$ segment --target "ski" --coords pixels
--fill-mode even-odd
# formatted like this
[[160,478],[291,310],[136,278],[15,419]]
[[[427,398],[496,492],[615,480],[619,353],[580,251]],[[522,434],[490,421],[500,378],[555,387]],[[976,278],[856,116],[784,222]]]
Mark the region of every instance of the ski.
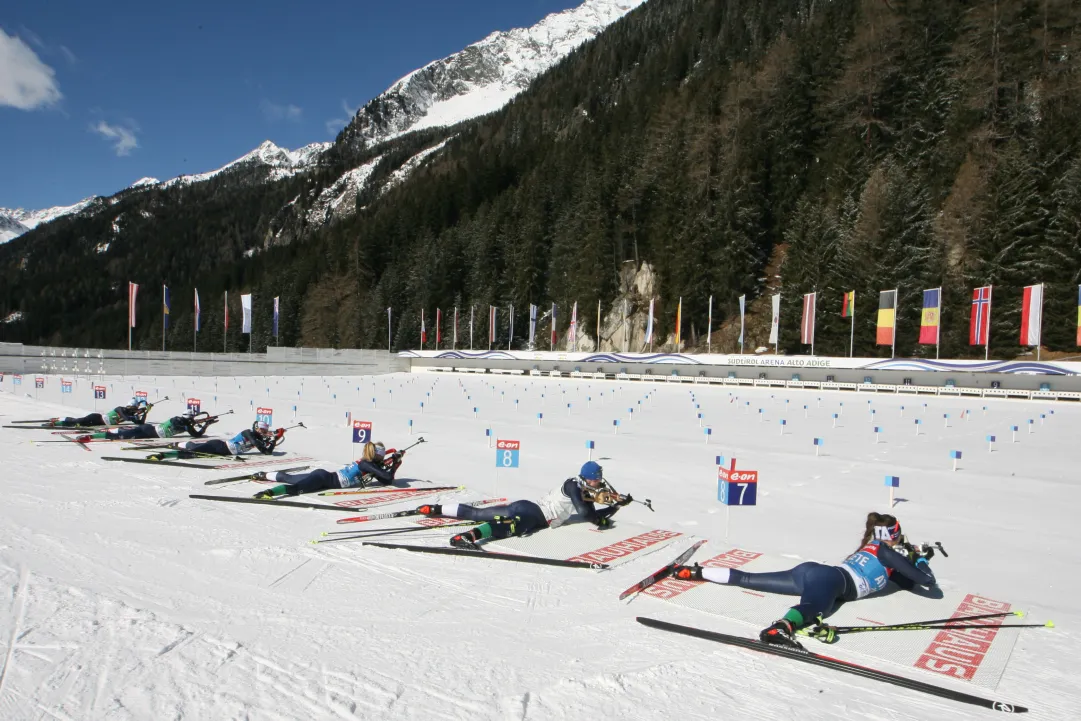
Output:
[[608,569],[609,565],[577,561],[494,552],[476,551],[454,548],[424,546],[366,541],[362,545],[391,549],[404,550],[414,552],[461,556],[465,557],[482,558],[571,568]]
[[947,699],[1007,713],[1026,713],[1028,708],[1000,701],[983,698],[918,680],[881,671],[798,648],[776,645],[764,644],[757,640],[670,623],[646,617],[637,617],[638,622],[648,627],[695,637],[783,657],[887,683]]
[[434,487],[385,488],[381,489],[355,490],[331,491],[324,491],[317,494],[321,496],[334,496],[363,494],[384,493],[412,493],[451,490],[464,490],[466,486],[436,486]]
[[312,540],[313,544],[358,540],[423,531],[438,531],[445,528],[476,525],[480,522],[467,521],[462,523],[450,524],[443,526],[428,527],[422,526],[388,528],[344,535],[331,532],[324,532],[323,536],[336,536],[332,538],[324,538]]
[[203,500],[207,500],[237,503],[259,504],[325,510],[351,512],[353,509],[324,504],[310,503],[290,501],[281,501],[269,499],[262,499],[238,497],[195,494],[190,494],[188,498]]
[[[216,485],[226,483],[243,481],[251,479],[254,474],[250,473],[238,476],[233,476],[225,478],[206,481],[203,485]],[[287,473],[297,471],[308,469],[311,466],[305,465],[301,466],[276,470],[279,472],[283,472]]]
[[375,534],[385,532],[395,532],[409,530],[437,530],[450,527],[469,525],[478,525],[484,521],[459,521],[437,525],[420,525],[389,527],[380,529],[340,531],[334,532],[323,532],[321,536],[341,536],[346,535],[355,536],[365,534]]
[[[338,520],[337,523],[355,523],[419,515],[424,515],[414,508],[413,510],[407,510],[347,518]],[[487,499],[480,501],[471,502],[463,505],[478,506],[501,502],[508,500],[505,498]],[[343,508],[342,510],[356,511],[356,508]]]
[[167,461],[169,460],[157,461],[148,459],[144,459],[113,457],[101,457],[101,460],[133,463],[150,464],[162,466],[172,467],[195,468],[207,470],[235,467],[236,464],[214,465],[202,465],[177,461]]
[[623,600],[629,596],[644,590],[667,577],[671,575],[676,565],[681,565],[691,557],[700,547],[706,543],[706,540],[701,540],[696,542],[682,553],[673,561],[640,581],[624,591],[619,595],[619,600]]

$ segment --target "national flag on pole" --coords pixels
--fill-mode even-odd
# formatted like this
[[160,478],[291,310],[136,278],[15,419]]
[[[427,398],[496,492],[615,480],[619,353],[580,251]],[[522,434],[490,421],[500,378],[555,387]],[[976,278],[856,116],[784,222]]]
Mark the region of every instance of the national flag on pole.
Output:
[[577,301],[574,302],[572,309],[572,318],[571,318],[569,331],[571,346],[571,350],[576,350],[577,332]]
[[675,343],[677,352],[680,348],[681,340],[682,301],[682,298],[680,296],[677,308],[675,331]]
[[854,316],[854,312],[855,290],[846,292],[843,296],[842,313],[842,318],[849,318]]
[[531,348],[534,344],[536,325],[537,321],[538,307],[534,304],[530,304],[529,309],[529,316],[530,320],[529,331],[529,345]]
[[452,346],[456,347],[458,339],[458,309],[456,305],[454,308],[453,332],[452,339]]
[[877,320],[876,345],[893,345],[896,327],[897,289],[886,291],[881,290]]
[[970,345],[988,345],[992,292],[992,286],[977,287],[973,291],[970,326]]
[[436,349],[438,350],[439,345],[442,340],[441,335],[441,309],[437,307],[436,322]]
[[250,334],[252,331],[252,294],[242,294],[241,298],[242,302],[242,333]]
[[490,344],[494,343],[496,334],[497,314],[497,308],[490,305],[489,314],[489,342]]
[[163,285],[163,328],[168,329],[169,325],[170,303],[170,293],[167,286]]
[[424,313],[424,309],[422,307],[421,314],[421,326],[420,330],[421,338],[421,342],[422,348],[426,340],[426,330]]
[[1078,312],[1077,319],[1078,317],[1077,334],[1077,345],[1081,347],[1081,285],[1079,285],[1078,294]]
[[273,300],[273,337],[277,338],[279,334],[279,297],[275,297]]
[[556,340],[556,317],[557,307],[555,303],[552,304],[551,323],[551,343],[553,350]]
[[804,294],[803,299],[803,311],[801,323],[801,344],[812,345],[814,343],[816,292],[812,293]]
[[742,344],[744,342],[745,324],[745,316],[746,296],[742,294],[739,299],[740,319],[740,332],[738,342]]
[[772,296],[772,312],[771,329],[768,343],[777,345],[779,340],[779,330],[780,294],[776,294]]
[[194,291],[194,327],[196,334],[200,329],[200,312],[201,312],[198,292],[196,288]]
[[1042,306],[1044,284],[1025,286],[1023,293],[1020,344],[1026,346],[1039,346],[1041,341]]
[[228,303],[228,292],[227,289],[224,293],[224,329],[227,334],[229,322]]
[[132,328],[136,327],[136,300],[138,288],[137,284],[129,282],[129,327]]
[[653,329],[654,307],[655,299],[651,299],[649,306],[646,334],[645,343],[652,343],[653,335]]
[[930,344],[937,345],[939,341],[940,321],[941,288],[924,290],[923,295],[923,303],[920,333],[918,343],[923,344]]

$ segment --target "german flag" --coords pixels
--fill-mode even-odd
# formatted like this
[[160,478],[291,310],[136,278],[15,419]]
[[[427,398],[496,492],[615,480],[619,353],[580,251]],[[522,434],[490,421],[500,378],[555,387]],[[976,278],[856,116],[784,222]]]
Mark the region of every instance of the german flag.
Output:
[[881,291],[878,310],[876,340],[876,345],[893,345],[895,336],[897,299],[897,289],[886,291]]

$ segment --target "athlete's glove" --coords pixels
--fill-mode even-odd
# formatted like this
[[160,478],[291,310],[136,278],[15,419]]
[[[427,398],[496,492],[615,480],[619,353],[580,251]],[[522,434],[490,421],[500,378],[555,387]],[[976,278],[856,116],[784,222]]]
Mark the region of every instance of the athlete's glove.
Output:
[[617,505],[621,507],[628,505],[634,501],[633,497],[629,494],[624,496],[620,496]]
[[925,547],[918,547],[915,549],[918,557],[917,560],[929,561],[935,554],[935,549],[931,546],[927,546]]

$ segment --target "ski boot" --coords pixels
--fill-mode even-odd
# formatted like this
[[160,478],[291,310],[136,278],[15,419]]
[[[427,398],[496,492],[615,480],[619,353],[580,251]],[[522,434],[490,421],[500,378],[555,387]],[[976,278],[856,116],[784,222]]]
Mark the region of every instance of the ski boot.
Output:
[[476,536],[473,530],[465,533],[456,535],[451,538],[449,542],[452,547],[460,549],[477,551],[481,550],[476,541]]
[[692,566],[681,565],[674,568],[672,573],[672,577],[680,580],[693,581],[703,581],[702,567],[697,563]]
[[761,642],[766,644],[784,646],[792,648],[803,648],[794,638],[794,629],[792,623],[785,619],[781,619],[761,631],[759,637]]

